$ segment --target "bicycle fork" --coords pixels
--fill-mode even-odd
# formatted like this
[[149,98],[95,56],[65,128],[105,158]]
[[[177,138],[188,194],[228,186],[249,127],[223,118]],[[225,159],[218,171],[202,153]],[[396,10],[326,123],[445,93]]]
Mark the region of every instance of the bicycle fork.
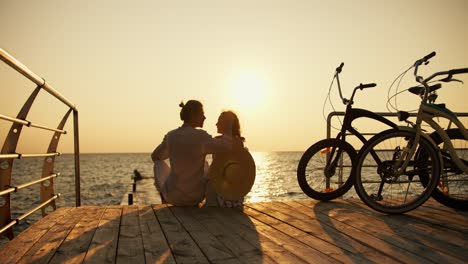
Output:
[[[338,161],[341,160],[340,157],[342,153],[342,149],[340,148],[336,149],[338,148],[334,147],[333,146],[332,150],[327,153],[327,161],[326,165],[324,169],[324,173],[326,178],[326,190],[330,189],[330,183],[331,177],[335,175]],[[341,176],[340,178],[340,182],[342,182]],[[341,175],[341,170],[340,172],[340,177]],[[336,151],[336,155],[334,155],[335,153]]]

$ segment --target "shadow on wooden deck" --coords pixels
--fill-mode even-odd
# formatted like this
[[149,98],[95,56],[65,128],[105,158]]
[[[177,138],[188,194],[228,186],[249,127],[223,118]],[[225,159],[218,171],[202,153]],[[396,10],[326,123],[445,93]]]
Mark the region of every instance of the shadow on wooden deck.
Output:
[[459,212],[430,201],[423,206],[405,215],[385,215],[374,212],[357,200],[326,202],[299,200],[297,201],[246,204],[243,210],[224,208],[191,208],[160,205],[118,206],[62,208],[33,225],[0,250],[1,263],[213,263],[382,263],[467,263],[468,225],[466,212]]

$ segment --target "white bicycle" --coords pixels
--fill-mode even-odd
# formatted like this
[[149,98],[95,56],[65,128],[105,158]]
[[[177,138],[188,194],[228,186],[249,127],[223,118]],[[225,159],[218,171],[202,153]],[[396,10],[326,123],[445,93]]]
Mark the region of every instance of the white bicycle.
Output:
[[[466,156],[466,142],[468,138],[468,132],[456,115],[442,104],[434,104],[437,95],[436,90],[441,88],[441,82],[458,81],[452,77],[457,74],[468,73],[468,68],[437,72],[426,78],[418,76],[418,69],[420,65],[428,63],[429,59],[435,56],[435,51],[421,59],[416,61],[414,65],[414,75],[420,86],[409,88],[410,92],[420,95],[422,99],[415,123],[408,121],[409,112],[398,111],[400,121],[406,121],[410,126],[394,128],[381,132],[370,139],[363,147],[359,153],[355,171],[355,189],[362,201],[375,210],[385,213],[396,214],[407,212],[416,208],[424,203],[431,195],[440,202],[457,209],[467,210],[468,201],[468,164]],[[424,122],[428,124],[436,131],[430,136],[425,134],[420,125]],[[444,130],[433,118],[444,118],[448,120],[448,128]],[[433,81],[436,76],[443,76],[444,78]],[[462,141],[455,144],[463,147],[454,147],[454,141]],[[453,123],[457,129],[450,128]]]

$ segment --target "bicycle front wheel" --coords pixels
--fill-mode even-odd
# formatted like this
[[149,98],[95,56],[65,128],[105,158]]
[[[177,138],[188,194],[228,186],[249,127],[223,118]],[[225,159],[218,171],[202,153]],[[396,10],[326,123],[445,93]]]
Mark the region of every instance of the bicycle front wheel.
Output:
[[303,155],[300,160],[297,171],[298,182],[303,192],[310,197],[314,199],[323,201],[335,199],[345,194],[352,186],[353,182],[352,171],[352,167],[356,160],[357,154],[354,148],[347,142],[336,139],[324,139],[311,146]]
[[[449,152],[443,148],[443,139],[435,132],[431,136],[431,137],[441,150],[443,162],[443,168],[439,183],[431,196],[444,205],[460,210],[468,210],[468,175],[453,162]],[[459,157],[464,164],[468,166],[468,140],[465,139],[462,133],[459,129],[449,129],[445,131],[449,137],[458,157]]]
[[407,212],[416,208],[421,205],[430,197],[438,182],[440,174],[440,160],[437,152],[433,145],[424,137],[419,140],[418,153],[424,153],[424,157],[420,156],[415,163],[415,155],[410,159],[406,168],[400,173],[402,167],[401,156],[404,161],[407,157],[408,152],[417,142],[415,142],[415,133],[411,131],[391,129],[380,133],[369,140],[363,147],[359,153],[357,162],[355,168],[355,188],[357,193],[363,202],[373,209],[380,212],[390,214],[399,214]]

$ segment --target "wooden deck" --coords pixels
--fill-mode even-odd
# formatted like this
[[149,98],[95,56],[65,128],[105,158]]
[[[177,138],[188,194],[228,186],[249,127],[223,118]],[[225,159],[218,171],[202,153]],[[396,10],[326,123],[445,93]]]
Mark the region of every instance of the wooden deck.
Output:
[[187,208],[164,205],[108,206],[101,207],[87,206],[76,208],[61,208],[39,221],[19,235],[0,250],[0,263],[211,263],[389,263],[468,263],[468,213],[458,212],[432,201],[406,215],[390,216],[373,212],[357,200],[330,202],[320,202],[308,200],[296,201],[246,204],[243,210],[224,208]]

